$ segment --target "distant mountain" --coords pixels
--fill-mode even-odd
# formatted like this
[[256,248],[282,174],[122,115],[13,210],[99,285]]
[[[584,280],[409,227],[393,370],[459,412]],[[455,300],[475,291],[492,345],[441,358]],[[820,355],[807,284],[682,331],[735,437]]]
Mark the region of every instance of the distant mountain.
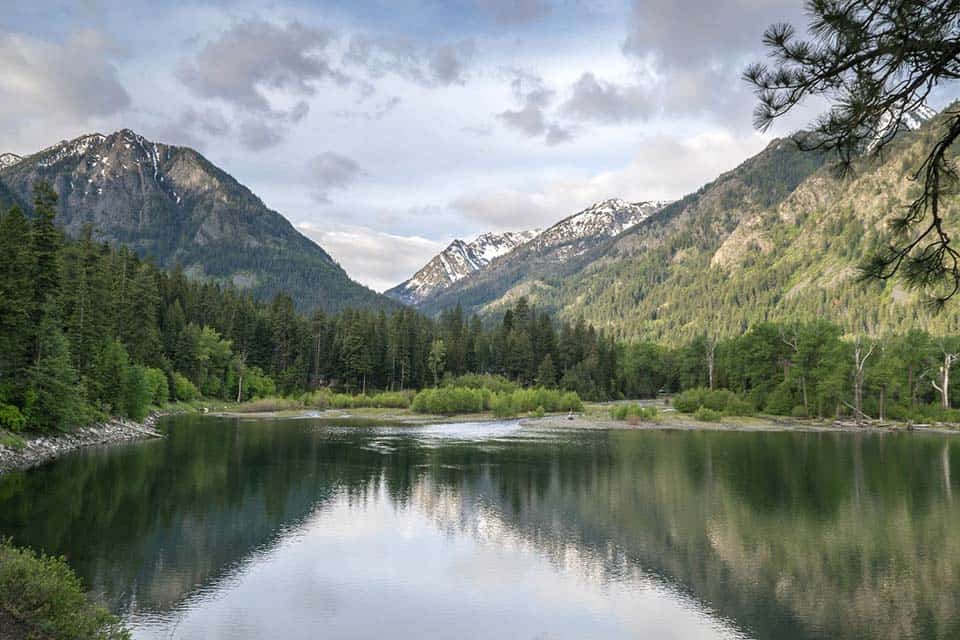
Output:
[[924,125],[927,121],[936,116],[937,112],[924,104],[920,104],[915,108],[904,112],[899,123],[895,123],[894,118],[888,113],[884,113],[877,127],[876,135],[866,144],[866,152],[872,152],[882,141],[888,141],[900,133],[907,131],[915,131]]
[[632,203],[619,199],[609,199],[595,204],[562,220],[489,263],[486,267],[472,272],[467,276],[414,302],[420,309],[432,314],[459,303],[468,311],[482,313],[538,288],[544,279],[560,277],[579,262],[580,257],[609,242],[619,234],[657,214],[667,204],[663,202],[640,202]]
[[486,266],[494,259],[509,252],[537,235],[539,230],[516,232],[486,233],[469,242],[457,239],[439,254],[435,256],[408,280],[385,292],[387,296],[404,303],[416,305],[436,293]]
[[[880,156],[866,154],[855,161],[849,173],[838,175],[828,154],[800,151],[791,140],[775,140],[755,156],[611,239],[552,269],[515,269],[516,279],[503,273],[502,261],[527,262],[524,246],[430,301],[440,308],[458,303],[486,314],[497,313],[506,302],[525,294],[534,306],[555,311],[566,321],[582,318],[622,339],[681,343],[698,335],[731,336],[764,321],[827,319],[852,332],[902,332],[917,326],[941,335],[960,332],[960,315],[953,306],[933,316],[918,293],[896,279],[885,282],[860,282],[858,265],[886,241],[890,217],[901,214],[917,188],[911,177],[942,129],[943,117],[935,116],[913,131],[901,131]],[[960,232],[960,198],[953,194],[940,203],[952,238]],[[483,280],[493,269],[502,269],[497,281]]]
[[18,163],[22,160],[22,157],[16,154],[10,153],[0,153],[0,170],[10,167]]
[[298,232],[283,216],[267,207],[255,194],[192,149],[152,142],[127,129],[107,135],[92,134],[69,140],[22,158],[13,154],[0,155],[0,200],[9,205],[11,200],[30,210],[32,185],[39,180],[49,181],[59,196],[57,221],[71,234],[78,234],[85,225],[91,224],[98,239],[128,246],[164,267],[182,266],[188,275],[232,284],[266,300],[281,292],[288,292],[303,312],[319,307],[330,310],[352,307],[392,308],[396,303],[352,281],[344,271],[321,247]]

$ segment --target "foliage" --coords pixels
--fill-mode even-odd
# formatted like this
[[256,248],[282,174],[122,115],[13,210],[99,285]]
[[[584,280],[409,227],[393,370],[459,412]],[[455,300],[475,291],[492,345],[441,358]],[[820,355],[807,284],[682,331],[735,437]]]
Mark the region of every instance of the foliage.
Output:
[[39,636],[53,640],[72,640],[79,638],[98,640],[116,640],[130,638],[129,633],[118,620],[103,608],[91,602],[84,593],[80,580],[69,567],[64,559],[36,554],[32,550],[16,548],[8,541],[0,541],[0,607],[27,626]]
[[[960,46],[956,37],[960,8],[954,0],[875,0],[871,2],[840,0],[809,3],[809,40],[802,40],[790,24],[773,24],[763,36],[776,65],[771,69],[762,64],[752,65],[744,75],[756,88],[759,104],[755,112],[755,124],[763,130],[811,96],[826,97],[831,103],[830,109],[820,117],[811,133],[795,136],[803,148],[836,150],[845,169],[865,150],[879,156],[938,85],[960,78]],[[946,111],[935,135],[924,148],[924,159],[915,168],[921,192],[908,207],[891,221],[892,235],[864,266],[866,275],[885,280],[900,272],[911,286],[926,289],[938,308],[960,291],[960,253],[951,246],[942,204],[943,197],[955,194],[959,183],[951,147],[960,136],[960,112]]]
[[719,411],[702,406],[693,413],[695,419],[702,422],[719,422],[722,418],[723,414]]
[[638,420],[641,421],[655,421],[658,417],[658,412],[656,407],[647,407],[637,404],[616,404],[610,408],[610,417],[615,420],[622,421]]
[[750,415],[754,413],[752,406],[727,389],[711,390],[704,388],[694,388],[683,391],[673,398],[673,406],[679,411],[686,413],[694,413],[701,407],[726,415]]
[[27,422],[26,418],[16,406],[4,404],[0,404],[0,429],[6,429],[13,432],[18,432],[23,430]]
[[540,387],[493,392],[483,388],[479,389],[460,387],[442,387],[435,389],[425,389],[415,396],[410,408],[415,412],[448,415],[463,413],[478,413],[490,409],[497,417],[508,417],[541,409],[545,412],[578,411],[582,409],[582,401],[575,392],[568,392]]
[[183,375],[175,371],[172,376],[174,391],[174,395],[177,400],[189,402],[199,397],[199,391],[193,383]]

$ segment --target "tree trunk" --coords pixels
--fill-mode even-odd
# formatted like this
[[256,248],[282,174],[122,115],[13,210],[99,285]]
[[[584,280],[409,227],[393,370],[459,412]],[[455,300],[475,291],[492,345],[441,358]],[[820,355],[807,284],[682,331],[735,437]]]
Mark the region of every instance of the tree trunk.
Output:
[[879,407],[878,411],[879,415],[879,420],[881,424],[885,422],[885,387],[881,385],[880,389],[879,400]]
[[238,376],[238,386],[237,401],[238,403],[242,401],[242,388],[243,376],[241,372]]

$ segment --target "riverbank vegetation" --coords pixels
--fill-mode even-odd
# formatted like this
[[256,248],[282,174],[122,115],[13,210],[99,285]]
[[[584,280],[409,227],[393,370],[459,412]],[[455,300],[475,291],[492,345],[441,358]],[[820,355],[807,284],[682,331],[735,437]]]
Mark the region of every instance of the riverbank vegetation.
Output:
[[11,638],[45,638],[51,640],[74,640],[78,638],[97,640],[124,640],[131,637],[119,620],[102,607],[91,602],[85,594],[79,579],[62,558],[39,555],[28,549],[17,548],[8,541],[0,540],[0,624],[10,627]]
[[[583,401],[679,394],[677,408],[694,414],[700,407],[726,415],[772,414],[799,417],[850,417],[960,423],[960,412],[951,409],[960,399],[949,376],[960,355],[960,338],[934,336],[916,329],[900,335],[843,335],[838,327],[824,321],[756,324],[733,338],[704,333],[687,344],[617,343],[613,335],[582,322],[563,323],[521,298],[497,318],[466,317],[458,306],[430,319],[408,308],[392,313],[351,309],[332,316],[318,310],[309,317],[298,314],[289,296],[279,295],[267,304],[232,286],[190,277],[180,270],[160,271],[128,249],[97,243],[89,227],[76,239],[68,239],[54,224],[55,194],[38,184],[32,219],[16,209],[0,214],[0,356],[0,428],[8,432],[61,430],[116,415],[140,419],[155,405],[257,401],[251,409],[374,407],[428,409],[433,413],[458,413],[479,407],[502,415],[557,410],[550,400],[531,404],[518,390],[575,392]],[[427,391],[417,403],[416,391],[436,387],[441,391]]]
[[570,391],[566,392],[542,387],[494,391],[484,387],[444,386],[436,388],[421,390],[413,399],[411,409],[417,413],[448,415],[476,413],[491,411],[496,417],[512,417],[524,413],[534,413],[541,416],[548,412],[581,411],[582,401],[577,393]]

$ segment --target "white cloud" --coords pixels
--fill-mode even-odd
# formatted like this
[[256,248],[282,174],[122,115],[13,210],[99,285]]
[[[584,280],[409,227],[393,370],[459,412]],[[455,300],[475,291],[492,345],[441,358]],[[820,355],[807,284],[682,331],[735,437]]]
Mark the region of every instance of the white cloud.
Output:
[[378,291],[383,291],[396,285],[408,278],[446,246],[446,242],[436,241],[417,236],[403,236],[390,234],[364,227],[343,226],[327,229],[313,223],[305,223],[298,226],[299,230],[319,244],[340,263],[352,278]]
[[110,116],[129,108],[131,97],[118,78],[117,61],[122,57],[119,51],[103,33],[92,30],[76,31],[60,44],[0,30],[0,132],[11,136],[29,122],[41,122],[47,130],[54,123],[84,124],[95,118]]
[[524,229],[549,225],[598,201],[617,196],[631,201],[650,200],[672,200],[694,191],[723,172],[733,168],[746,157],[760,151],[768,142],[765,137],[755,134],[746,137],[736,136],[725,130],[715,130],[685,138],[658,135],[645,138],[637,144],[638,153],[626,167],[581,178],[571,178],[549,181],[537,188],[489,190],[465,193],[450,204],[466,216],[495,230]]

